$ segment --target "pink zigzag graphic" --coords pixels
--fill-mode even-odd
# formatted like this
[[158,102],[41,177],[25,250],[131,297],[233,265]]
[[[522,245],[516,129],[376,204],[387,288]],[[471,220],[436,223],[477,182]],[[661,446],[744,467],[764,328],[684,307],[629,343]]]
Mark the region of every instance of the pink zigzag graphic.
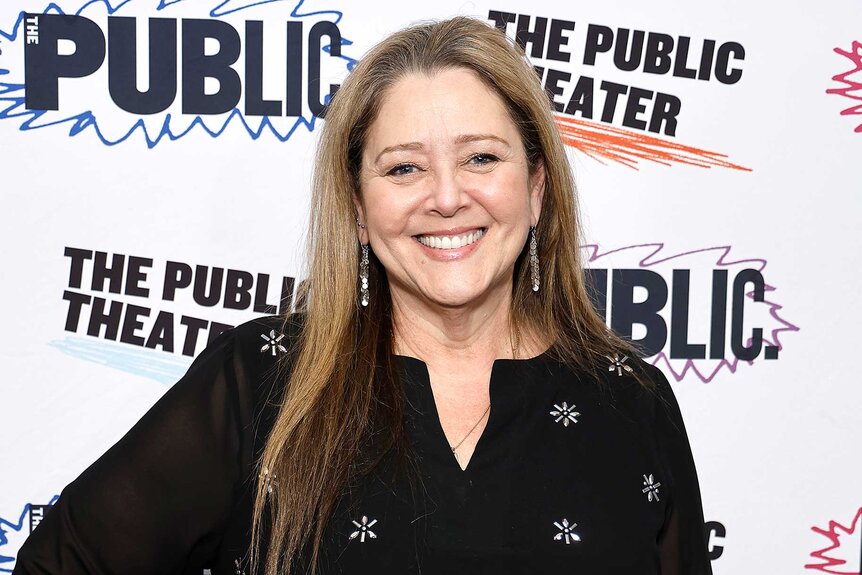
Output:
[[[858,76],[862,75],[862,42],[853,41],[849,50],[844,50],[838,47],[834,48],[834,52],[850,60],[852,67],[845,72],[834,75],[832,79],[842,86],[827,89],[825,93],[842,96],[856,102],[862,102],[862,79]],[[862,103],[858,103],[840,111],[841,116],[862,115]],[[853,129],[857,133],[862,133],[862,122]],[[852,76],[857,76],[855,80]]]
[[[845,526],[833,520],[829,521],[828,528],[823,528],[815,526],[811,527],[813,531],[829,539],[830,544],[822,549],[811,552],[810,556],[822,561],[822,563],[805,564],[805,568],[823,571],[823,572],[838,575],[859,575],[861,571],[857,570],[849,571],[846,567],[841,570],[835,570],[834,568],[846,565],[846,560],[828,556],[826,554],[842,546],[841,543],[839,529],[846,535],[851,535],[855,533],[860,524],[860,519],[862,519],[862,507],[860,507],[849,526]],[[850,553],[856,553],[855,549]],[[859,568],[862,569],[862,563]]]

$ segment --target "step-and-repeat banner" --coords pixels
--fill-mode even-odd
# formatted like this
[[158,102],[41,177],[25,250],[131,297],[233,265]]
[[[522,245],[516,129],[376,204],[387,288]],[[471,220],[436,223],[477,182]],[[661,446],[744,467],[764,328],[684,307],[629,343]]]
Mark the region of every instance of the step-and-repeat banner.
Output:
[[590,3],[438,0],[432,3],[257,0],[13,0],[0,3],[0,168],[2,256],[0,355],[0,573],[12,571],[17,550],[64,486],[125,432],[181,375],[195,355],[219,332],[257,316],[289,309],[304,272],[303,247],[312,163],[323,105],[364,52],[387,33],[414,22],[464,14],[495,24],[524,46],[551,98],[582,197],[589,273],[598,288],[596,302],[614,329],[637,340],[671,380],[683,409],[701,480],[710,553],[715,574],[859,574],[862,554],[862,392],[858,352],[862,151],[862,4],[852,0],[782,4],[733,1],[711,4],[615,0]]

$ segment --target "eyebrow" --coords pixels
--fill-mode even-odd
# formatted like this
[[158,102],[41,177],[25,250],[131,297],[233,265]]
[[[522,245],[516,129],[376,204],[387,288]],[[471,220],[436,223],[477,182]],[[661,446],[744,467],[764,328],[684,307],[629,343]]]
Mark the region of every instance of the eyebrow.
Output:
[[379,162],[380,158],[385,154],[398,151],[411,150],[419,150],[423,148],[423,144],[420,142],[409,142],[386,147],[377,155],[374,161],[375,163]]
[[496,141],[510,147],[509,142],[503,138],[493,134],[465,134],[467,135],[462,135],[456,138],[455,143],[457,144],[470,143],[472,142],[489,140]]
[[[498,142],[511,148],[510,143],[505,139],[493,134],[465,134],[458,136],[455,140],[455,144],[459,145],[473,142],[490,140]],[[376,157],[374,161],[376,164],[380,159],[385,154],[398,151],[413,150],[421,150],[425,146],[420,142],[410,142],[389,146],[383,149]]]

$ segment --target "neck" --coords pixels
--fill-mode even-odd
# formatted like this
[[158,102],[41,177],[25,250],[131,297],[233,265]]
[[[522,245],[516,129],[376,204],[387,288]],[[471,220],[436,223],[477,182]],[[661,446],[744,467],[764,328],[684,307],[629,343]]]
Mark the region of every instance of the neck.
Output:
[[396,339],[396,353],[417,357],[430,364],[441,362],[454,365],[462,361],[490,363],[497,358],[514,358],[522,355],[518,349],[517,337],[510,322],[511,284],[469,305],[454,307],[438,306],[426,303],[410,294],[397,289],[392,289],[393,315]]

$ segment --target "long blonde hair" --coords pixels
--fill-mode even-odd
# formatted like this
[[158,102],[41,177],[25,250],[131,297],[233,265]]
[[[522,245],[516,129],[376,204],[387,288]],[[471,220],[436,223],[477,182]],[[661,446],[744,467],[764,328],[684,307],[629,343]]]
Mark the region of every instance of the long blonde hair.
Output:
[[607,357],[631,348],[612,334],[590,304],[580,257],[580,231],[574,181],[551,111],[550,102],[526,56],[503,33],[476,19],[458,17],[445,21],[419,25],[396,32],[374,47],[347,77],[328,108],[316,158],[309,236],[309,266],[303,326],[286,380],[283,403],[260,460],[260,467],[278,479],[275,483],[258,482],[253,516],[252,563],[258,565],[265,522],[269,527],[265,574],[289,573],[300,552],[310,551],[308,572],[314,572],[323,531],[342,490],[389,453],[409,459],[402,388],[392,364],[392,311],[385,271],[372,255],[369,274],[370,304],[366,309],[358,304],[357,271],[360,259],[353,194],[359,194],[360,159],[367,131],[375,119],[388,88],[410,73],[431,75],[443,69],[464,68],[472,70],[501,96],[520,132],[531,169],[545,165],[545,193],[537,229],[542,275],[541,290],[532,291],[526,246],[516,262],[511,313],[512,325],[521,332],[547,335],[553,355],[588,372],[607,367]]

